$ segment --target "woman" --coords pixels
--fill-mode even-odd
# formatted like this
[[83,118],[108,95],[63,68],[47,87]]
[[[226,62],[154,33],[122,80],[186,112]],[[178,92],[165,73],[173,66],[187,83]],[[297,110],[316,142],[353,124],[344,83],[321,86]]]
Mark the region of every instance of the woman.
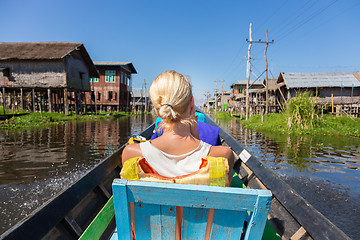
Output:
[[215,185],[224,186],[228,186],[232,178],[232,174],[231,170],[233,166],[234,156],[230,148],[222,146],[212,146],[200,140],[197,128],[197,119],[195,116],[195,105],[190,82],[181,74],[174,71],[165,71],[158,76],[153,82],[150,88],[150,97],[157,115],[163,119],[162,123],[159,128],[163,133],[161,136],[153,140],[138,144],[133,144],[129,145],[123,150],[122,159],[123,164],[122,177],[131,180],[165,181],[172,182]]

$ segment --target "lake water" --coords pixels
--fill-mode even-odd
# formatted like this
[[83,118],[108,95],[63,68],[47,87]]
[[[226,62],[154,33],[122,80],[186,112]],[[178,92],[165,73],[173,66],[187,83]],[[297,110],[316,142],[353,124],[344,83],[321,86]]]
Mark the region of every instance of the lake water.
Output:
[[236,139],[254,155],[263,162],[319,211],[345,232],[349,236],[354,239],[360,239],[360,140],[358,139],[340,136],[323,136],[295,135],[283,134],[276,132],[266,132],[260,133],[249,129],[245,129],[235,120],[223,122],[217,122],[221,127]]
[[0,234],[40,206],[46,201],[67,187],[91,169],[103,159],[115,151],[128,140],[129,136],[140,133],[154,121],[151,115],[139,115],[128,117],[124,117],[113,120],[108,120],[89,122],[69,122],[65,124],[42,129],[17,131],[0,130]]
[[[110,120],[77,123],[73,122],[43,129],[16,131],[0,130],[0,234],[16,223],[53,196],[62,191],[127,141],[130,136],[141,132],[154,121],[151,115],[138,115]],[[219,123],[222,127],[269,167],[317,209],[339,227],[353,239],[359,239],[360,216],[360,141],[352,138],[333,136],[300,136],[275,133],[260,133],[242,128],[236,120]]]

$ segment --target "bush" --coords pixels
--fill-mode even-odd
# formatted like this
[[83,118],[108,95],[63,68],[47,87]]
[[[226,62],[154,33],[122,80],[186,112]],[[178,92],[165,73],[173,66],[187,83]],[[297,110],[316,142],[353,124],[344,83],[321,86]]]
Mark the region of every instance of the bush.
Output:
[[286,109],[286,113],[291,119],[291,123],[290,128],[295,130],[299,129],[300,130],[310,130],[319,125],[320,122],[319,111],[317,108],[317,104],[313,97],[310,96],[310,93],[305,91],[305,92],[297,94],[297,96],[291,99],[291,101],[287,104]]

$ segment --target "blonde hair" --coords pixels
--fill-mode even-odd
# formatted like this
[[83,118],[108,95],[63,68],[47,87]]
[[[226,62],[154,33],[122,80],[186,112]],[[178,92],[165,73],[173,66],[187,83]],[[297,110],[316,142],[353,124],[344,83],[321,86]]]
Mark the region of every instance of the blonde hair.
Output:
[[152,103],[158,114],[163,120],[163,124],[159,128],[167,128],[172,123],[176,122],[180,122],[184,124],[191,124],[193,120],[191,116],[185,116],[184,114],[189,106],[192,95],[192,87],[190,82],[181,74],[175,71],[171,70],[169,71],[165,71],[158,76],[151,85],[149,93]]

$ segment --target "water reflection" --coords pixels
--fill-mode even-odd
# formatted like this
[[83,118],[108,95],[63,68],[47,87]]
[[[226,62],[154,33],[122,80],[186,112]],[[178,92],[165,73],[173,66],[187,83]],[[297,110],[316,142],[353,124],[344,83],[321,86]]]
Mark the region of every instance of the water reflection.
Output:
[[360,183],[360,140],[341,136],[318,136],[282,134],[277,132],[258,132],[242,128],[242,125],[235,120],[223,122],[218,122],[221,127],[236,139],[260,160],[270,168],[318,210],[327,217],[347,234],[354,239],[358,238],[358,229],[360,229],[360,188],[358,187]]
[[2,222],[0,229],[1,233],[52,197],[75,181],[91,169],[103,159],[112,153],[125,143],[131,135],[138,134],[153,122],[152,115],[138,115],[130,117],[124,117],[113,120],[82,122],[72,122],[47,128],[32,130],[28,129],[21,131],[0,130],[0,218]]

